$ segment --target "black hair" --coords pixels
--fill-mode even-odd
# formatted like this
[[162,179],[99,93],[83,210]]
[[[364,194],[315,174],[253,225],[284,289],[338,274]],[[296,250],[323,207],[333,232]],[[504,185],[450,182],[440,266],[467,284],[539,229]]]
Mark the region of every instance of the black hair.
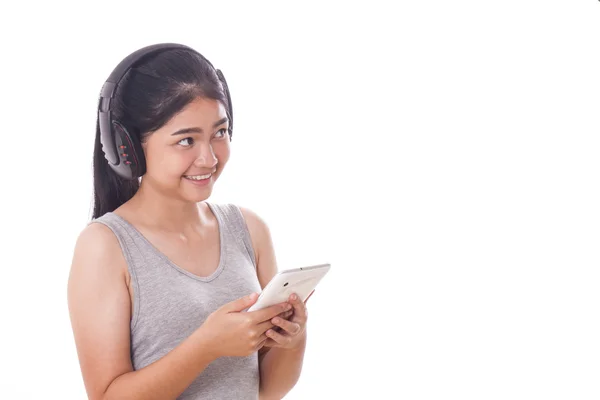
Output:
[[[198,54],[184,49],[172,49],[163,51],[140,60],[123,78],[116,89],[115,95],[111,103],[112,117],[122,123],[127,129],[129,133],[143,143],[151,133],[159,129],[188,104],[199,97],[220,101],[224,106],[230,120],[228,100],[223,86],[213,67]],[[111,169],[103,153],[100,138],[99,120],[97,120],[93,164],[94,188],[94,206],[92,220],[114,210],[132,198],[139,188],[139,179],[127,180],[122,178]],[[229,129],[230,140],[232,133]]]

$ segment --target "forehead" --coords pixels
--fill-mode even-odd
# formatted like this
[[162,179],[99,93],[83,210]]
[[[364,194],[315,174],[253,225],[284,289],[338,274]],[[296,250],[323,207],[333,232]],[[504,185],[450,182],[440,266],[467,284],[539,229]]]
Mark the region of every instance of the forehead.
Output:
[[191,102],[172,118],[166,125],[172,127],[187,125],[202,126],[212,126],[213,123],[227,116],[225,108],[221,102],[213,99],[197,98]]

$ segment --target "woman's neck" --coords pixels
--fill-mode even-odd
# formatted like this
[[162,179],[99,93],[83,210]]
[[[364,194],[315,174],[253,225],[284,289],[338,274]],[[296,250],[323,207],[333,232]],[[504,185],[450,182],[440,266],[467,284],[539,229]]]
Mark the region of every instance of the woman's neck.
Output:
[[187,202],[181,199],[167,196],[166,194],[158,191],[148,184],[141,184],[137,192],[127,204],[127,209],[146,225],[166,231],[179,232],[183,232],[187,231],[191,228],[195,230],[198,227],[204,225],[208,222],[207,217],[200,203]]

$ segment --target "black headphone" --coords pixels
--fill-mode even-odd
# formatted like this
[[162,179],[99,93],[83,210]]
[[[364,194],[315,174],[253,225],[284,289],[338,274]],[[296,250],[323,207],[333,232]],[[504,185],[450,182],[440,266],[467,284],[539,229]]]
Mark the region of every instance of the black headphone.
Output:
[[111,110],[111,102],[120,81],[135,64],[147,56],[171,49],[183,49],[197,54],[209,64],[215,71],[225,90],[228,102],[229,120],[229,135],[232,136],[233,118],[231,99],[227,83],[221,71],[215,68],[204,56],[188,46],[174,43],[162,43],[148,46],[135,51],[121,61],[106,80],[101,90],[98,108],[98,117],[102,149],[110,167],[121,177],[127,179],[136,179],[146,173],[146,161],[140,141],[134,136],[129,133],[124,125],[118,121],[112,119]]

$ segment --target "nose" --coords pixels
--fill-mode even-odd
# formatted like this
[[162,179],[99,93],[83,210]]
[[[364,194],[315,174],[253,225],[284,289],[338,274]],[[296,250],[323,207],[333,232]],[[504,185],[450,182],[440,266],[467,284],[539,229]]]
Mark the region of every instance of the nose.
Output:
[[215,155],[211,145],[202,146],[197,146],[200,148],[198,156],[194,162],[194,166],[205,169],[209,170],[213,170],[218,162],[218,160]]

